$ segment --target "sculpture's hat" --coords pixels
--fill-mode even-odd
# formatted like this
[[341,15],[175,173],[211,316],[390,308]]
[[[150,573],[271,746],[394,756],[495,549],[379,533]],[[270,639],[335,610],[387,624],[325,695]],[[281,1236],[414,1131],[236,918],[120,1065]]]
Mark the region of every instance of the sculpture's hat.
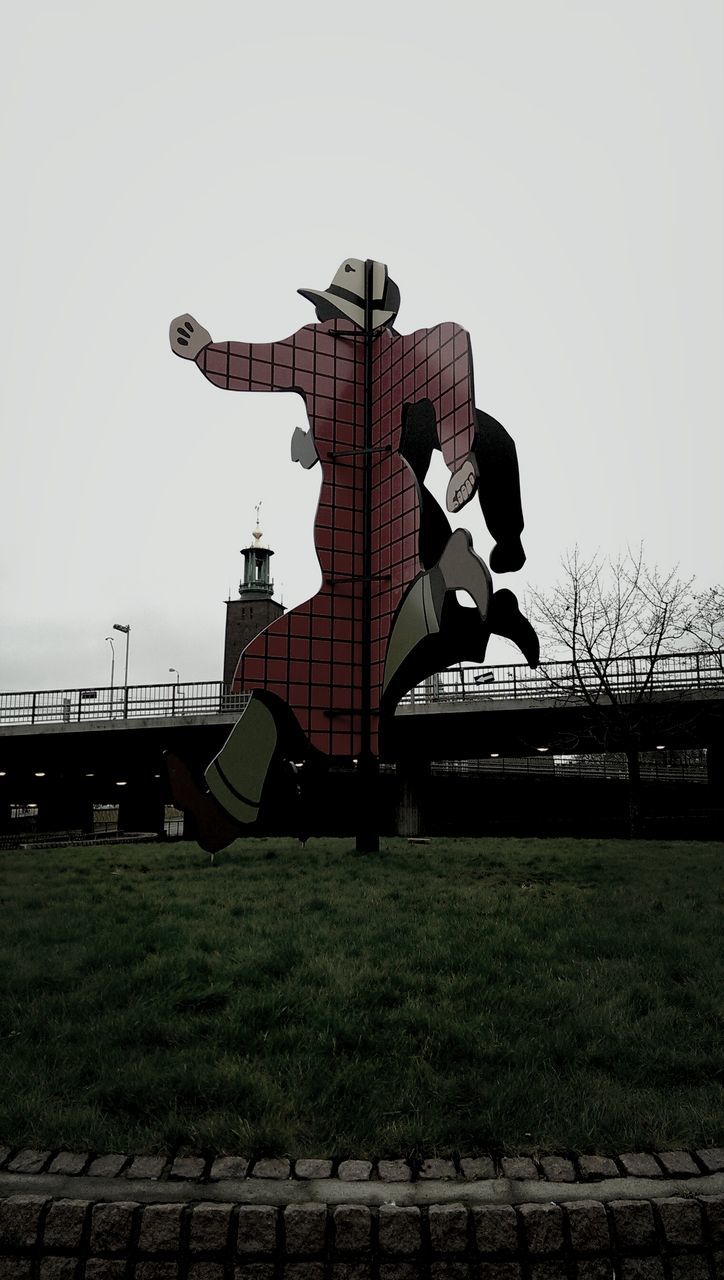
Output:
[[[300,294],[315,303],[322,300],[363,328],[365,324],[365,301],[366,263],[361,259],[347,258],[337,271],[329,288],[324,291],[298,289]],[[399,307],[399,289],[389,278],[386,264],[372,261],[372,329],[377,328],[388,323],[396,314]]]

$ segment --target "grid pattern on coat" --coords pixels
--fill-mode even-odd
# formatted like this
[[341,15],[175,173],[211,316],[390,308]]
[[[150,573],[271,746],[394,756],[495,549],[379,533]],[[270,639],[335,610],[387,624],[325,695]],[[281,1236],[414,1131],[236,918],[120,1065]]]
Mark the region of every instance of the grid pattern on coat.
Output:
[[[361,743],[364,411],[365,333],[344,319],[309,325],[284,340],[269,344],[213,343],[198,354],[197,363],[211,383],[228,390],[297,392],[303,397],[323,474],[313,534],[324,581],[318,595],[271,623],[242,653],[233,682],[236,690],[268,689],[287,701],[313,746],[334,757],[357,756]],[[377,751],[378,705],[391,620],[404,591],[420,570],[418,554],[419,508],[414,478],[398,453],[403,405],[428,397],[435,408],[442,451],[451,470],[463,461],[471,446],[475,421],[469,335],[456,325],[448,324],[404,336],[383,329],[373,337],[372,458],[372,750]]]

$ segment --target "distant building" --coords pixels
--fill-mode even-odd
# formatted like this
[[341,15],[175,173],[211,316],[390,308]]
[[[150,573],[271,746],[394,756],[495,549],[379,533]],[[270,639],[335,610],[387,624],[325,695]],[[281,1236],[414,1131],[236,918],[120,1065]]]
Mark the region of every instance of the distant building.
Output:
[[262,545],[262,532],[259,526],[259,507],[257,507],[257,525],[252,534],[253,544],[242,549],[241,553],[244,558],[244,575],[239,584],[239,598],[227,600],[223,674],[223,683],[227,689],[231,684],[239,657],[250,641],[285,611],[283,605],[273,599],[274,584],[270,574],[270,559],[274,553],[269,547]]

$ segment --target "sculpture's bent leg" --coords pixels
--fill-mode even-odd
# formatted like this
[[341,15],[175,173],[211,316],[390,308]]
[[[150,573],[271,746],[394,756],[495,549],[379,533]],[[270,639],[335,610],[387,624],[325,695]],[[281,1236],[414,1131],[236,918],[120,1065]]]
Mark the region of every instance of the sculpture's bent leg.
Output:
[[[395,617],[388,645],[383,683],[383,693],[387,693],[395,677],[404,665],[414,670],[414,653],[427,639],[441,632],[444,599],[447,592],[468,591],[477,606],[477,618],[482,622],[486,621],[492,590],[491,577],[484,563],[472,548],[472,537],[467,530],[457,529],[450,536],[436,565],[416,578],[402,600]],[[427,672],[423,671],[418,678],[422,679]]]
[[256,821],[258,817],[262,790],[279,739],[274,714],[259,695],[253,695],[221,750],[205,771],[205,780],[211,794],[225,813],[240,824],[245,825]]
[[222,748],[205,771],[206,792],[198,787],[186,765],[174,755],[167,755],[166,762],[172,797],[176,806],[193,815],[199,845],[212,853],[228,845],[258,818],[264,788],[274,756],[281,751],[297,759],[305,759],[310,753],[309,745],[290,708],[277,696],[264,690],[256,690]]

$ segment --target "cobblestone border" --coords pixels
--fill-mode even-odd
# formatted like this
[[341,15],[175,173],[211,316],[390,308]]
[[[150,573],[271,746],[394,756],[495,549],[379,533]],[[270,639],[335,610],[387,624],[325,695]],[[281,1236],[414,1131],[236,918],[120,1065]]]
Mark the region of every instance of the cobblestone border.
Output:
[[358,1160],[354,1159],[269,1158],[251,1159],[241,1156],[158,1156],[0,1148],[0,1172],[20,1174],[51,1174],[133,1180],[180,1181],[199,1183],[251,1179],[306,1181],[333,1178],[346,1182],[380,1181],[384,1183],[438,1181],[470,1182],[498,1178],[525,1181],[592,1183],[618,1178],[685,1179],[724,1172],[724,1148],[654,1152],[629,1152],[613,1156],[591,1155],[542,1155],[536,1158],[505,1156],[497,1160],[490,1156],[451,1158]]
[[0,1201],[0,1280],[416,1280],[612,1280],[716,1280],[724,1274],[724,1194],[720,1195],[608,1202],[582,1198],[572,1202],[468,1207],[455,1202],[421,1208],[411,1206],[307,1203],[283,1206],[207,1202],[142,1204],[133,1200],[102,1202],[19,1194]]

